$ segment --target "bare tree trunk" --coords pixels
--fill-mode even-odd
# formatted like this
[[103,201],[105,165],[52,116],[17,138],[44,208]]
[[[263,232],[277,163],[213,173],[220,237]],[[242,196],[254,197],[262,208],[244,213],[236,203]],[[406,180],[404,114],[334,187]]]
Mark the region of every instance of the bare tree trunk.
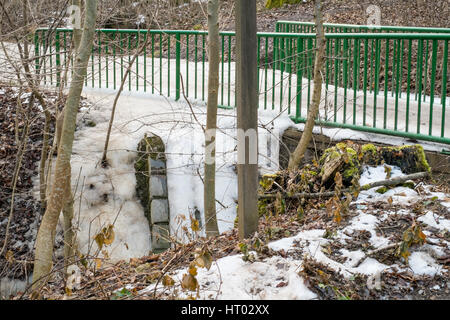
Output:
[[84,79],[86,76],[88,61],[91,54],[95,29],[95,25],[97,13],[97,0],[85,0],[86,12],[84,26],[80,44],[80,49],[75,58],[74,71],[64,112],[64,120],[60,144],[58,148],[58,154],[55,166],[55,172],[46,210],[37,235],[33,279],[33,291],[38,291],[40,287],[46,283],[52,267],[52,261],[55,233],[56,227],[60,213],[64,206],[69,185],[71,172],[70,171],[70,160],[72,151],[76,121]]
[[[64,259],[66,268],[75,261],[75,234],[73,228],[72,222],[74,214],[73,200],[73,196],[71,188],[71,176],[69,176],[69,180],[67,184],[67,188],[66,193],[64,206],[62,210],[64,223],[63,222],[64,236]],[[80,47],[82,32],[82,30],[74,27],[73,34],[73,53],[75,56],[78,54]],[[61,141],[61,137],[63,125],[59,127],[59,132],[57,138],[58,139],[57,146],[59,147]],[[78,6],[80,8],[80,12],[82,12],[81,7],[81,0],[72,0],[72,5]],[[70,162],[69,164],[69,172],[71,172]],[[63,114],[61,118],[63,124]]]
[[207,120],[205,136],[205,156],[204,189],[204,204],[206,232],[206,236],[214,236],[219,234],[216,213],[215,188],[216,154],[216,138],[218,95],[219,85],[219,65],[220,61],[219,44],[219,26],[218,22],[219,0],[208,0],[208,35],[209,57],[208,91],[207,112]]
[[312,137],[312,133],[318,113],[321,99],[322,83],[322,75],[321,73],[324,61],[326,43],[323,26],[322,15],[322,9],[321,0],[316,0],[315,3],[316,37],[316,55],[314,69],[314,88],[311,107],[308,113],[307,121],[300,141],[294,152],[291,155],[288,167],[289,170],[295,170],[299,166]]

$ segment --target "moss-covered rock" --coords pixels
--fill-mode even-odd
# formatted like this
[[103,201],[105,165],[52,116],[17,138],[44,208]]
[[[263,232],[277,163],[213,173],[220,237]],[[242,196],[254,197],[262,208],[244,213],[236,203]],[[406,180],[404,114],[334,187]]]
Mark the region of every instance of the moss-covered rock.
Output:
[[[379,165],[383,164],[400,167],[403,172],[407,174],[426,171],[430,171],[423,149],[420,145],[393,147],[379,147],[372,144],[360,145],[350,142],[342,142],[325,150],[317,163],[307,164],[295,171],[284,170],[274,174],[264,175],[260,181],[259,194],[269,194],[276,195],[280,194],[316,193],[324,191],[335,191],[335,177],[337,172],[341,174],[343,187],[359,190],[358,182],[363,165]],[[280,202],[280,198],[277,196],[270,199],[259,199],[258,210],[260,215],[281,213],[285,211],[296,210],[304,205],[305,199],[291,198],[284,203]],[[389,188],[383,187],[376,191],[384,194]],[[386,166],[389,172],[390,167]]]
[[360,163],[358,157],[358,153],[353,144],[348,144],[341,142],[332,147],[325,150],[319,161],[319,164],[322,168],[321,172],[322,182],[333,181],[336,172],[341,172],[344,185],[350,185],[353,179],[359,176],[361,171]]
[[414,145],[394,146],[390,146],[376,147],[372,144],[362,145],[361,152],[361,163],[369,165],[379,165],[384,163],[389,165],[401,167],[400,168],[404,173],[409,174],[420,172],[430,172],[431,170],[426,157],[423,147],[418,144]]

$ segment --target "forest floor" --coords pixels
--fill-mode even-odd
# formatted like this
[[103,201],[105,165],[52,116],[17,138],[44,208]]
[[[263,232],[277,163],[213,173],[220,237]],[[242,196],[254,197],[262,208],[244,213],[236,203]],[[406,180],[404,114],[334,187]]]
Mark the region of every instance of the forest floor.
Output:
[[[416,181],[414,189],[401,187],[393,188],[382,196],[374,191],[361,192],[358,198],[353,201],[338,224],[323,204],[323,200],[309,202],[301,215],[295,210],[288,210],[283,214],[267,214],[261,217],[257,234],[249,241],[239,242],[236,228],[211,239],[199,238],[193,232],[193,241],[183,245],[179,244],[165,253],[104,265],[99,269],[93,268],[77,270],[77,278],[69,278],[68,283],[58,276],[43,290],[43,297],[50,299],[270,299],[335,299],[339,300],[402,299],[450,299],[449,273],[450,269],[450,202],[448,186],[431,185],[429,181]],[[401,255],[398,250],[405,242],[409,231],[417,227],[424,239],[424,243],[410,244],[407,248],[407,254]],[[365,178],[379,176],[380,167],[367,170],[363,174]]]
[[[369,25],[367,9],[370,6],[378,6],[380,10],[381,25],[429,27],[450,27],[450,21],[446,18],[450,15],[448,1],[442,0],[424,2],[420,5],[415,1],[377,0],[364,1],[354,0],[323,0],[323,7],[324,21],[328,23],[335,23]],[[207,1],[197,1],[190,4],[172,7],[158,3],[149,3],[149,12],[158,12],[158,16],[166,18],[162,19],[154,17],[151,22],[145,21],[140,26],[141,28],[197,30],[207,30]],[[285,5],[279,8],[265,9],[266,0],[257,0],[257,26],[259,32],[275,32],[275,23],[279,20],[314,22],[314,10],[313,1],[306,0],[299,4]],[[145,9],[138,7],[124,8],[116,16],[112,16],[104,22],[106,27],[122,27],[125,22],[127,28],[134,27],[142,20],[141,16]],[[234,20],[235,0],[221,0],[220,5],[219,22],[221,30],[235,30]],[[133,25],[132,21],[137,21]]]

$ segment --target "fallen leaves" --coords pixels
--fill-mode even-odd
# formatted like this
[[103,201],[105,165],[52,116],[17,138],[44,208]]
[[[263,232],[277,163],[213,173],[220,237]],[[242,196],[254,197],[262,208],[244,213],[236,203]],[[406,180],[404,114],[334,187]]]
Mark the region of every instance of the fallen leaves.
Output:
[[421,228],[418,224],[414,221],[411,227],[404,232],[402,237],[402,241],[397,251],[397,255],[403,257],[406,263],[408,263],[408,259],[411,253],[410,253],[409,249],[412,245],[417,244],[421,245],[425,243],[426,237]]
[[103,228],[100,233],[97,234],[94,238],[99,249],[101,250],[103,247],[103,245],[111,245],[113,242],[115,238],[114,228],[113,224]]

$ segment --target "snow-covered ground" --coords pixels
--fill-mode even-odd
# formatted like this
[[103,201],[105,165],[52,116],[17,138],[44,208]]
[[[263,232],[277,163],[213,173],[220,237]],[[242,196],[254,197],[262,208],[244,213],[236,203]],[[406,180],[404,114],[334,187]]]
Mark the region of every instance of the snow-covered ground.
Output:
[[[369,241],[374,250],[386,248],[393,244],[388,238],[378,235],[376,231],[382,221],[393,215],[411,213],[411,208],[402,212],[393,211],[364,212],[364,206],[371,195],[370,201],[386,202],[385,195],[376,194],[375,188],[361,193],[355,202],[361,208],[345,227],[339,228],[332,238],[325,237],[326,229],[314,229],[302,231],[296,235],[271,242],[267,246],[276,251],[285,253],[253,262],[244,262],[243,255],[233,255],[222,258],[214,262],[210,270],[199,269],[196,277],[199,284],[199,299],[222,299],[245,300],[274,299],[316,299],[317,295],[306,286],[301,272],[305,258],[310,258],[330,268],[346,279],[350,279],[359,274],[367,275],[367,288],[381,290],[381,273],[393,273],[410,272],[412,277],[426,275],[448,277],[448,268],[438,262],[437,258],[445,256],[450,248],[450,241],[437,238],[435,234],[425,231],[428,240],[426,244],[413,250],[406,265],[400,262],[389,265],[384,264],[369,256],[360,248],[356,250],[345,249],[346,242],[354,232],[364,231],[370,233]],[[420,196],[412,189],[410,194],[403,195],[405,187],[397,187],[389,191],[390,195],[401,194],[392,202],[402,203],[413,196],[417,203],[435,197],[443,204],[450,204],[449,200],[444,194],[432,192],[426,196]],[[190,293],[181,289],[180,284],[183,276],[187,271],[187,267],[169,273],[175,281],[175,288],[169,288],[159,285],[158,291],[177,291],[178,297],[188,297]],[[431,212],[417,219],[429,227],[436,227],[442,230],[450,231],[450,220],[433,216]],[[360,183],[376,182],[385,179],[384,166],[366,168],[360,179]],[[339,250],[344,262],[339,262],[326,254],[326,248],[333,240],[345,247]],[[144,294],[152,294],[156,288],[154,283],[139,293]],[[393,167],[392,176],[403,176],[399,168]],[[443,284],[444,286],[450,287],[448,282]]]
[[[190,227],[189,217],[196,208],[203,213],[203,185],[199,174],[203,173],[204,135],[199,123],[204,124],[206,120],[206,109],[204,103],[192,100],[193,110],[199,122],[197,123],[187,103],[149,94],[125,92],[119,100],[108,153],[111,166],[105,169],[99,165],[106,136],[106,131],[115,94],[113,90],[104,90],[86,89],[85,94],[94,107],[80,111],[79,126],[75,138],[72,161],[72,181],[76,199],[75,204],[75,224],[78,228],[78,236],[80,247],[83,252],[95,253],[96,247],[93,237],[104,227],[115,222],[115,242],[105,249],[112,261],[147,255],[151,249],[148,224],[141,205],[136,197],[134,163],[138,143],[146,134],[151,132],[160,136],[166,144],[171,236],[183,241],[187,239],[182,227]],[[236,126],[235,110],[221,110],[218,117],[217,156],[216,192],[219,227],[220,232],[232,229],[236,214],[237,186],[237,178],[234,167],[237,155],[235,138]],[[295,125],[285,113],[281,114],[271,110],[259,110],[259,161],[261,173],[278,171],[279,141],[284,130],[291,126],[302,128],[303,124]],[[374,141],[370,134],[348,130],[329,129],[330,137],[344,131],[345,138],[358,138]],[[96,123],[93,127],[85,124],[90,122]],[[401,144],[398,139],[393,143]]]
[[[160,96],[124,94],[119,100],[110,142],[108,156],[110,167],[102,168],[99,164],[102,155],[114,94],[113,92],[86,90],[86,94],[93,107],[81,110],[79,117],[79,124],[75,137],[72,160],[72,182],[75,193],[75,224],[78,228],[78,238],[81,251],[95,253],[97,247],[93,238],[102,228],[115,222],[115,239],[112,245],[106,248],[112,261],[147,255],[151,249],[148,224],[141,206],[135,192],[136,182],[134,166],[137,145],[144,135],[151,132],[160,136],[166,145],[167,169],[169,194],[171,235],[180,240],[187,240],[181,226],[190,226],[189,215],[197,208],[203,213],[203,185],[199,173],[203,174],[204,135],[199,123],[206,123],[205,104],[193,104],[193,110],[199,122],[197,123],[187,103],[182,101],[176,102]],[[234,168],[237,156],[235,136],[236,132],[236,123],[235,110],[220,110],[218,118],[217,157],[216,193],[219,228],[221,232],[232,229],[236,214],[237,178]],[[284,130],[293,123],[287,116],[278,117],[277,113],[271,111],[261,112],[259,120],[263,127],[259,127],[259,160],[262,173],[276,171],[278,167],[279,140]]]

